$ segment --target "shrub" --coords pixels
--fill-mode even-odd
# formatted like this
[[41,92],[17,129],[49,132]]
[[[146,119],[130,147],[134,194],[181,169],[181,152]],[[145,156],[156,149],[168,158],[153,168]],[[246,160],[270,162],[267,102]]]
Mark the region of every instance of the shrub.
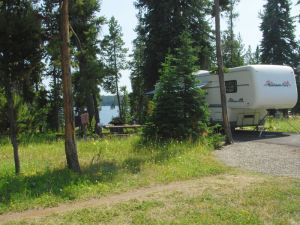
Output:
[[205,98],[204,91],[197,88],[197,84],[196,77],[192,74],[196,69],[195,65],[197,60],[194,53],[188,33],[183,33],[180,38],[181,42],[181,47],[175,50],[175,54],[169,54],[166,58],[165,62],[162,66],[161,74],[159,82],[156,88],[156,92],[154,98],[154,109],[144,130],[144,137],[147,139],[153,139],[157,140],[166,139],[196,139],[205,131],[208,120],[208,110]]

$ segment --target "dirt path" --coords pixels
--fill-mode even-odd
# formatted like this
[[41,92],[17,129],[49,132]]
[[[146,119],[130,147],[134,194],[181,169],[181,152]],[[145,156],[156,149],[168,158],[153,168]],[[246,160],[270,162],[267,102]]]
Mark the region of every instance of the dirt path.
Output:
[[218,175],[220,176],[206,177],[201,179],[178,182],[171,183],[166,185],[160,185],[144,188],[137,189],[129,192],[113,195],[97,199],[93,199],[82,201],[77,201],[65,204],[62,204],[56,207],[50,208],[28,210],[23,212],[11,213],[0,215],[0,224],[2,224],[13,221],[24,220],[34,220],[52,215],[53,214],[62,214],[87,208],[95,208],[105,206],[110,206],[136,199],[141,200],[158,199],[161,197],[174,192],[178,192],[192,196],[195,194],[200,194],[207,189],[211,190],[214,189],[222,191],[233,191],[238,189],[242,189],[254,183],[256,183],[262,180],[261,178],[243,175]]

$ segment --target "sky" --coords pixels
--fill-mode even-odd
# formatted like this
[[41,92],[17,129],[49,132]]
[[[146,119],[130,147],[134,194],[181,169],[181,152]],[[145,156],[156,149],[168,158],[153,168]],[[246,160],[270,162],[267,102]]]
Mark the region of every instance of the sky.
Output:
[[[241,0],[237,8],[239,15],[235,23],[235,33],[240,34],[243,42],[246,48],[250,45],[253,50],[259,45],[262,38],[262,35],[259,28],[261,21],[259,17],[259,12],[263,12],[263,6],[266,2],[266,0]],[[102,0],[102,5],[100,14],[108,18],[114,16],[118,21],[122,28],[123,34],[123,38],[130,53],[132,49],[132,42],[136,36],[134,29],[136,27],[137,21],[136,16],[137,12],[133,4],[134,0]],[[122,77],[120,81],[120,85],[122,86],[126,85],[129,91],[131,91],[131,87],[129,77],[130,72],[128,71],[122,71]],[[295,6],[297,0],[292,0],[292,11],[291,15],[295,16],[300,13],[300,5]],[[294,24],[297,25],[296,34],[297,41],[300,39],[300,27],[298,21]],[[104,36],[107,32],[107,29],[105,26],[102,33]],[[214,23],[213,18],[211,21],[213,25]],[[224,29],[225,23],[222,23]]]

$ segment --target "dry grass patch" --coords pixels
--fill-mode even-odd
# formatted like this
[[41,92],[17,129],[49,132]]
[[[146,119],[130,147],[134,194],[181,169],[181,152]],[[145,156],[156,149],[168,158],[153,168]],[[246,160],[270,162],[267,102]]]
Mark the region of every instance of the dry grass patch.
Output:
[[[15,219],[29,218],[34,222],[27,222],[23,221],[19,224],[62,224],[66,223],[79,224],[143,224],[172,223],[178,221],[178,223],[193,223],[195,218],[207,220],[208,224],[213,224],[213,222],[222,222],[222,218],[228,214],[228,220],[232,222],[238,219],[245,219],[243,213],[237,215],[237,219],[234,215],[241,210],[254,218],[255,212],[253,215],[249,212],[252,206],[246,203],[245,209],[241,209],[245,202],[244,196],[249,197],[248,193],[266,183],[269,184],[267,179],[260,176],[239,174],[231,174],[227,175],[221,175],[188,181],[176,182],[166,185],[160,185],[111,196],[95,200],[85,201],[64,205],[50,211],[40,211],[40,216],[49,216],[42,219],[35,219],[39,213],[38,211],[31,211],[10,216]],[[185,221],[186,218],[191,218],[191,220]],[[64,215],[58,215],[58,213],[64,213]],[[225,213],[222,217],[219,213]],[[36,216],[30,218],[33,213]],[[4,221],[5,217],[0,218]],[[54,212],[57,214],[51,216]]]

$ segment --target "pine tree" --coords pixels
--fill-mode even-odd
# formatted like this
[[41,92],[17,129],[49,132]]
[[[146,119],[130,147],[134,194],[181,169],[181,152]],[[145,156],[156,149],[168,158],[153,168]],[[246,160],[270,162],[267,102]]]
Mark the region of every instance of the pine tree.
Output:
[[61,78],[62,76],[60,57],[60,45],[59,22],[60,13],[59,10],[59,1],[48,0],[44,0],[42,5],[43,25],[43,31],[45,39],[45,44],[44,42],[45,50],[45,60],[47,65],[45,75],[51,80],[50,83],[49,103],[50,105],[48,115],[48,127],[52,130],[58,131],[63,122],[60,120],[60,116],[62,109],[63,104],[62,97],[62,88],[61,90],[62,82]]
[[156,93],[154,99],[155,107],[149,123],[146,126],[144,135],[148,138],[165,139],[197,139],[203,130],[208,120],[207,106],[205,102],[204,92],[196,87],[196,81],[193,72],[194,72],[197,59],[188,33],[184,32],[180,37],[180,47],[176,49],[174,55],[171,54],[167,56],[166,60],[162,67],[160,80],[157,86]]
[[71,40],[73,44],[78,67],[78,71],[75,78],[73,79],[75,88],[75,105],[79,112],[83,112],[86,107],[90,116],[90,122],[94,117],[96,122],[95,130],[98,134],[100,130],[97,125],[100,123],[98,108],[100,98],[99,94],[100,92],[99,87],[103,79],[103,65],[97,58],[97,54],[100,54],[99,44],[100,42],[98,37],[100,32],[100,29],[104,22],[104,18],[96,15],[100,10],[100,0],[94,0],[78,1],[72,0],[70,8],[70,17],[72,32],[72,36]]
[[101,45],[102,49],[102,55],[104,59],[106,66],[105,76],[104,81],[104,88],[112,93],[117,95],[117,98],[119,110],[119,115],[122,120],[122,116],[120,96],[119,89],[119,80],[121,75],[120,71],[127,68],[126,56],[128,49],[124,47],[125,44],[122,38],[123,34],[121,28],[116,19],[112,17],[109,22],[109,34],[105,36],[103,40]]
[[61,30],[60,28],[62,42],[61,45],[61,59],[63,87],[64,112],[65,124],[65,151],[67,162],[68,168],[75,172],[80,172],[80,167],[77,152],[77,148],[75,139],[74,118],[73,109],[72,88],[70,62],[70,51],[69,47],[70,43],[69,30],[69,0],[63,0],[61,7]]
[[180,36],[183,31],[188,30],[193,41],[193,47],[196,48],[198,60],[198,64],[204,69],[209,69],[212,59],[213,50],[212,46],[211,29],[207,16],[207,11],[211,4],[206,0],[201,0],[197,1],[193,0],[188,0],[184,1],[178,0],[153,1],[141,0],[136,1],[136,7],[142,11],[142,17],[138,19],[144,23],[145,31],[145,62],[143,68],[143,73],[145,84],[145,89],[149,91],[153,90],[155,84],[159,78],[159,71],[166,56],[169,52],[174,53],[175,49],[179,47],[180,43]]
[[40,80],[41,56],[41,22],[37,12],[33,7],[31,1],[23,0],[16,1],[2,0],[0,6],[0,88],[3,88],[8,106],[7,113],[9,118],[11,142],[12,142],[14,152],[15,170],[16,174],[20,174],[20,162],[18,152],[18,144],[17,137],[18,133],[17,120],[17,116],[14,99],[15,95],[23,95],[24,99],[28,99],[28,94],[35,84]]
[[257,46],[255,51],[253,53],[251,46],[249,45],[247,50],[244,56],[244,61],[246,65],[260,64],[260,51],[259,46]]
[[140,20],[141,16],[139,12],[138,16],[139,25],[136,27],[137,37],[133,42],[133,53],[131,56],[131,61],[129,62],[129,66],[131,71],[130,78],[131,80],[132,92],[130,100],[131,104],[131,111],[134,119],[138,124],[143,124],[145,120],[146,108],[146,102],[144,80],[143,71],[145,60],[144,56],[145,46],[145,38],[144,25],[141,19]]
[[295,41],[295,27],[293,19],[290,14],[291,12],[291,4],[290,0],[268,0],[264,6],[264,10],[261,16],[262,22],[260,28],[263,34],[263,38],[261,44],[261,59],[262,63],[284,65],[289,65],[295,68],[298,64],[297,55],[296,48],[297,50],[297,44]]
[[125,124],[130,122],[131,119],[130,110],[129,96],[126,86],[122,86],[121,88],[120,86],[120,92],[122,97],[121,104],[121,109],[123,121]]
[[227,10],[225,13],[227,20],[227,30],[224,32],[222,40],[222,45],[224,62],[224,66],[228,68],[230,68],[240,66],[244,64],[244,59],[243,55],[244,47],[240,36],[236,37],[235,33],[234,32],[234,24],[235,20],[238,16],[239,15],[235,10],[236,5],[241,1],[239,0],[228,0]]
[[[7,113],[6,98],[4,94],[4,91],[1,87],[0,89],[0,115],[4,115],[0,118],[0,134],[5,135],[7,131],[9,128],[9,122],[7,116],[4,116],[8,114]],[[0,71],[0,77],[1,75],[1,69]]]
[[234,37],[234,39],[230,39],[232,38],[230,33],[229,31],[225,31],[223,35],[222,41],[222,45],[224,61],[224,65],[227,69],[228,68],[236,67],[244,65],[244,46],[242,43],[241,37],[235,38],[235,34]]
[[260,64],[261,62],[261,53],[260,48],[261,47],[257,46],[255,51],[253,55],[254,62],[252,63],[256,64]]

